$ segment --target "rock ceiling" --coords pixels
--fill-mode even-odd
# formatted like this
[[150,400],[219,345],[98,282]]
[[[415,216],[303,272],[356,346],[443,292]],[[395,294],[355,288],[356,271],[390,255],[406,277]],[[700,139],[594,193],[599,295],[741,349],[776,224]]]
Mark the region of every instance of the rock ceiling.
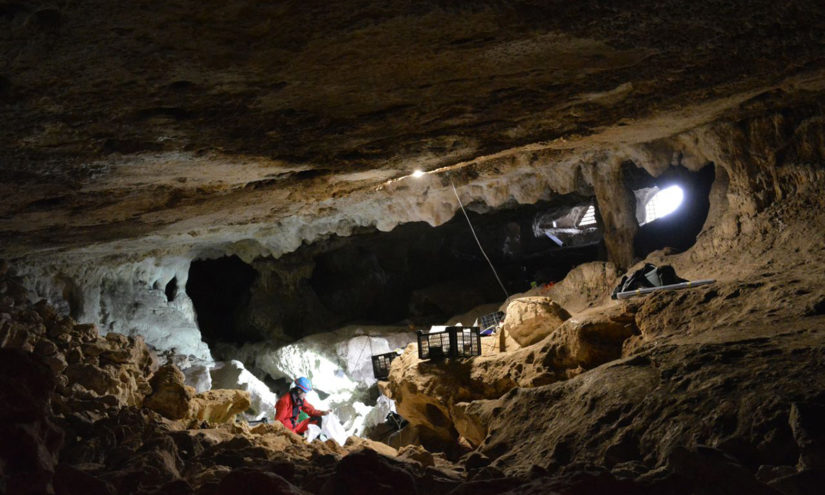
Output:
[[[817,1],[683,2],[555,2],[331,1],[113,2],[108,1],[0,1],[0,234],[3,257],[98,245],[99,253],[226,248],[269,237],[268,252],[288,252],[304,241],[366,225],[390,228],[399,221],[444,222],[456,209],[443,183],[433,180],[426,186],[401,186],[393,181],[417,169],[447,169],[463,187],[480,177],[499,178],[526,167],[564,162],[565,157],[655,141],[748,109],[745,103],[799,93],[817,94],[824,86],[825,5]],[[487,203],[526,199],[507,191]],[[438,205],[421,210],[421,199]]]

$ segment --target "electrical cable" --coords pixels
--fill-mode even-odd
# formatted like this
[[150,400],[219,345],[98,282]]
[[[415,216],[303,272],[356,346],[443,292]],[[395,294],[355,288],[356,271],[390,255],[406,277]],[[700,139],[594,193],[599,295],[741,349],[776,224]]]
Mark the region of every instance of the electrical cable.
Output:
[[370,353],[371,357],[373,355],[372,344],[372,339],[371,337],[368,333],[366,336],[368,340],[368,343],[362,346],[361,352],[360,352],[358,357],[355,362],[359,364],[362,356],[363,356],[363,353],[366,349],[368,345],[370,349]]
[[504,285],[500,279],[492,263],[486,254],[478,238],[463,204],[460,199],[453,181],[450,178],[450,183],[457,199],[460,207],[466,219],[472,233],[482,254],[486,260],[493,272],[495,277],[504,293],[506,299],[510,297]]

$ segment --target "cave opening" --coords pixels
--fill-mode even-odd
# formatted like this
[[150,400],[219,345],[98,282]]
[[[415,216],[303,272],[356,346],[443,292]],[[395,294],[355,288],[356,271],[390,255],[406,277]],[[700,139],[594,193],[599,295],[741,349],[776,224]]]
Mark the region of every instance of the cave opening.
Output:
[[[709,164],[694,173],[682,167],[672,167],[658,177],[648,177],[644,188],[636,190],[637,208],[637,220],[640,226],[634,240],[634,253],[639,258],[643,258],[654,251],[668,247],[680,252],[687,250],[694,244],[707,218],[710,206],[710,191],[715,178],[715,168],[713,164]],[[674,194],[668,198],[668,193]]]
[[[236,256],[229,256],[215,259],[197,260],[192,261],[185,289],[193,304],[197,323],[205,342],[209,344],[216,342],[231,342],[240,344],[245,341],[244,336],[237,331],[236,319],[239,312],[248,304],[250,297],[250,289],[258,273],[249,265]],[[171,290],[168,283],[166,289],[168,297]]]

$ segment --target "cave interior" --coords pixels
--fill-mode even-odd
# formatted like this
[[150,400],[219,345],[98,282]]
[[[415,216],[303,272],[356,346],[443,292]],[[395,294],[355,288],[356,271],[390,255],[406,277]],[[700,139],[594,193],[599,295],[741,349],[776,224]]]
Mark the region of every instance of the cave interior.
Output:
[[[0,0],[0,494],[205,495],[229,493],[408,494],[817,494],[825,482],[825,3],[807,0],[576,2],[313,1],[256,2]],[[313,382],[305,401],[328,413],[310,439],[276,418],[276,408],[300,376]],[[646,264],[671,268],[682,279],[709,283],[612,299],[614,288]],[[456,334],[494,314],[499,321],[492,333],[458,349]],[[421,338],[450,335],[453,355],[420,357]]]

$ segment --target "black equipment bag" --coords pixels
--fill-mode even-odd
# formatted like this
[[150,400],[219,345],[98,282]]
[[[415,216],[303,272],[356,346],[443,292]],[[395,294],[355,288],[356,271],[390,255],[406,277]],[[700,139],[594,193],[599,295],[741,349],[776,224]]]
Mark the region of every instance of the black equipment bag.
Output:
[[611,299],[617,299],[617,294],[623,292],[644,288],[658,287],[686,282],[686,280],[677,276],[672,266],[668,265],[658,267],[647,262],[644,267],[634,272],[630,275],[623,276],[619,284],[613,291],[611,295]]

